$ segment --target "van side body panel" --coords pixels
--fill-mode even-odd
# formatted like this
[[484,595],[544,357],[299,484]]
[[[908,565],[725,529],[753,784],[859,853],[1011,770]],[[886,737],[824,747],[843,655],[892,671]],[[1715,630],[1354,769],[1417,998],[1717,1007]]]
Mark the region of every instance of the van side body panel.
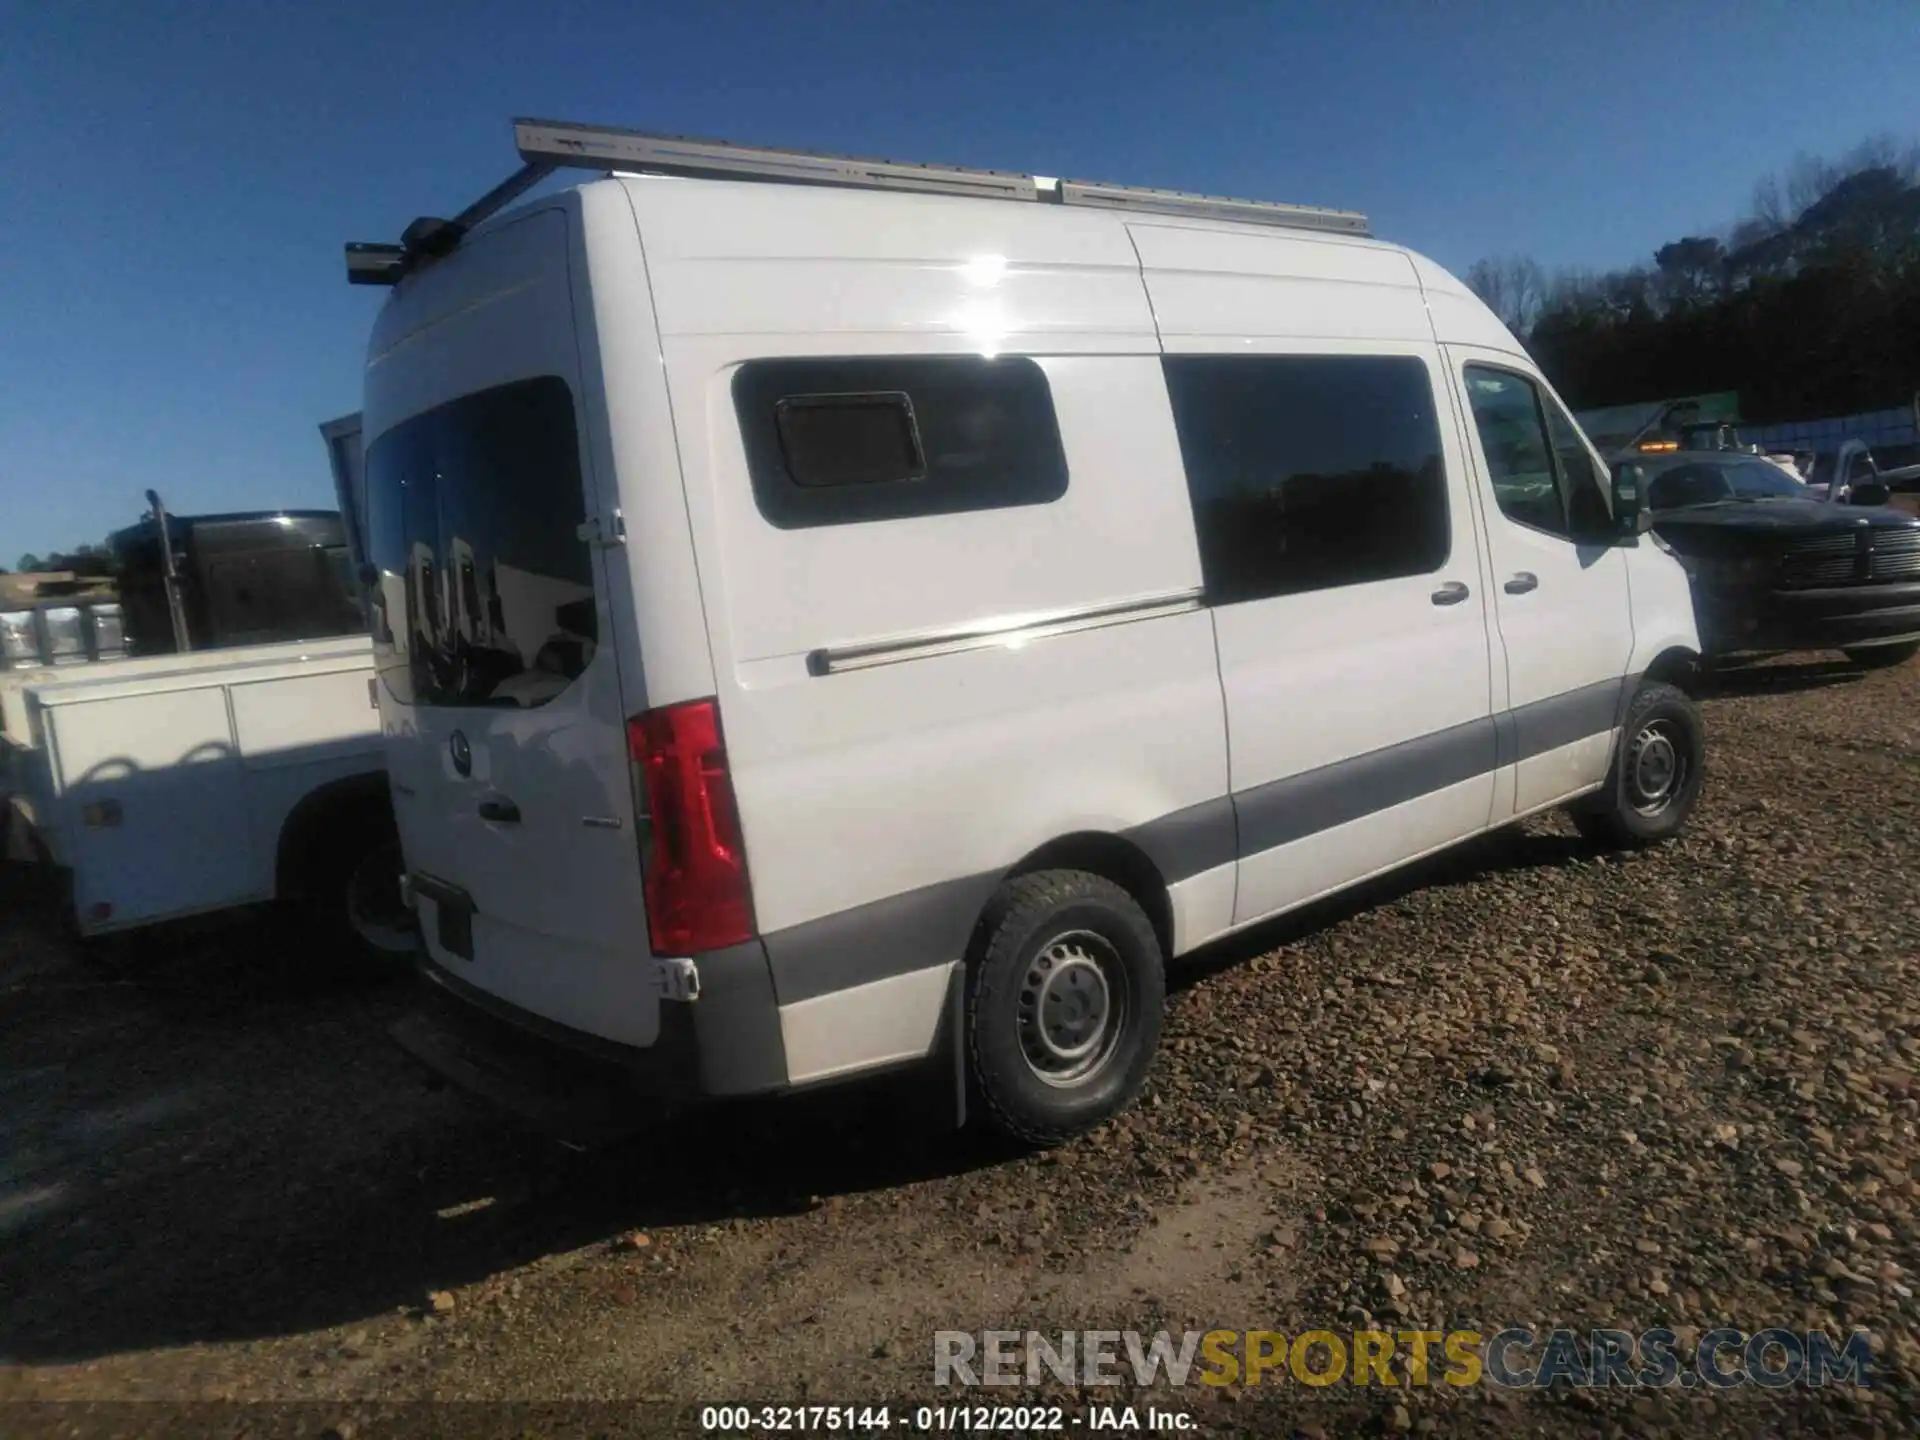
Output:
[[[1246,925],[1485,828],[1498,764],[1490,685],[1490,645],[1474,520],[1457,432],[1445,400],[1445,377],[1416,276],[1403,253],[1386,246],[1288,235],[1247,235],[1207,224],[1130,223],[1168,356],[1393,358],[1417,365],[1443,477],[1448,533],[1443,560],[1430,572],[1222,604],[1213,608],[1228,716],[1233,794],[1241,842],[1235,924]],[[1432,594],[1451,582],[1468,586],[1464,604],[1436,605]],[[1381,703],[1387,676],[1395,691],[1394,703]]]
[[711,652],[704,626],[687,621],[702,614],[703,602],[680,466],[680,439],[675,429],[646,256],[626,186],[615,183],[582,188],[580,240],[583,263],[575,266],[576,322],[582,362],[582,403],[604,418],[593,428],[602,525],[610,525],[617,511],[628,541],[608,550],[607,579],[626,711],[630,716],[650,707],[711,695],[715,684]]
[[[1574,567],[1502,517],[1490,487],[1461,373],[1472,362],[1526,376],[1554,404],[1560,400],[1516,338],[1464,283],[1422,255],[1406,252],[1422,287],[1434,332],[1448,358],[1453,403],[1475,472],[1474,497],[1481,524],[1489,593],[1495,593],[1497,617],[1513,632],[1497,629],[1503,663],[1495,665],[1495,691],[1517,715],[1511,742],[1517,758],[1495,801],[1496,816],[1525,814],[1592,788],[1605,773],[1617,740],[1619,717],[1643,673],[1665,654],[1698,655],[1699,641],[1686,573],[1656,543],[1580,550]],[[1560,596],[1546,614],[1530,621],[1523,609],[1536,592],[1509,602],[1504,596],[1508,571],[1527,562],[1517,545],[1556,568],[1581,594]],[[1608,474],[1604,460],[1583,435],[1580,439],[1599,475]],[[1543,589],[1555,578],[1541,568]]]
[[[1179,883],[1231,860],[1224,729],[1210,618],[1198,608],[1199,563],[1147,300],[1124,228],[1111,218],[927,197],[882,197],[699,182],[628,180],[653,278],[733,784],[739,798],[757,919],[770,956],[793,1080],[807,1080],[926,1053],[939,1031],[948,969],[963,958],[982,908],[1007,871],[1040,846],[1079,832],[1137,836],[1143,851],[1198,868],[1161,877]],[[732,388],[740,365],[774,357],[980,355],[1033,356],[1044,375],[1070,476],[1052,503],[799,529],[776,528],[757,509]],[[808,657],[1150,601],[1173,602],[1177,612],[826,674],[810,673]],[[1192,892],[1180,909],[1183,930],[1212,933],[1229,923],[1231,896],[1217,885]],[[1211,828],[1197,846],[1159,823],[1212,803]]]

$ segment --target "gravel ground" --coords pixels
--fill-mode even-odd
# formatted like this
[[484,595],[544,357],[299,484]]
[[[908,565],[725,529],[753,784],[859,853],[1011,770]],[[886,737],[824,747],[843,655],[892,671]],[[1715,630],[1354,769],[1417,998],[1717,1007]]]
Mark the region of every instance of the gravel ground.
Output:
[[[117,972],[91,967],[61,946],[52,912],[17,872],[0,882],[0,1395],[12,1433],[202,1428],[361,1436],[496,1428],[646,1433],[693,1426],[688,1404],[750,1397],[836,1404],[928,1397],[934,1329],[1619,1327],[1866,1329],[1879,1382],[1873,1390],[1554,1392],[1282,1386],[1059,1396],[1070,1406],[1129,1399],[1192,1411],[1207,1434],[1912,1434],[1916,1427],[1920,1062],[1920,662],[1869,675],[1816,656],[1726,674],[1706,703],[1711,739],[1707,798],[1682,842],[1625,858],[1595,853],[1556,818],[1512,830],[1199,956],[1175,975],[1164,1053],[1142,1105],[1095,1135],[1053,1155],[1017,1155],[925,1127],[913,1084],[717,1110],[603,1152],[563,1153],[412,1077],[383,1037],[406,993],[329,983],[271,930],[236,931]],[[551,1411],[406,1406],[416,1400],[568,1402]],[[32,1401],[170,1402],[86,1412]]]

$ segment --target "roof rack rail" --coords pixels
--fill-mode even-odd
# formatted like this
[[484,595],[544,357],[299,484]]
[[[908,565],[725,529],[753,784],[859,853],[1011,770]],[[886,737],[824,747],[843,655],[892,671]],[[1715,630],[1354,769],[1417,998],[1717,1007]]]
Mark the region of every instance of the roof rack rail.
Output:
[[407,227],[400,244],[349,243],[346,248],[348,279],[354,284],[391,285],[419,264],[450,252],[472,227],[508,205],[559,168],[580,168],[971,196],[1226,220],[1357,236],[1370,234],[1367,216],[1353,211],[1202,195],[1168,190],[1063,180],[1014,172],[877,160],[653,134],[634,130],[519,118],[514,123],[516,147],[524,163],[512,175],[449,220],[422,216]]

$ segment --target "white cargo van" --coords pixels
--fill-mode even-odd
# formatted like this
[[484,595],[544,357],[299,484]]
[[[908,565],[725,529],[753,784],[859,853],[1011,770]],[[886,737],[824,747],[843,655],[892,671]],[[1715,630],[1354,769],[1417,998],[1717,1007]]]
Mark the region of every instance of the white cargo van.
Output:
[[[1170,957],[1542,808],[1571,803],[1586,831],[1630,844],[1675,834],[1700,793],[1701,721],[1673,685],[1699,651],[1685,573],[1642,533],[1630,474],[1618,487],[1518,343],[1456,279],[1338,212],[519,122],[522,171],[454,221],[417,220],[401,246],[349,246],[350,277],[394,286],[372,334],[365,375],[363,528],[380,598],[374,638],[396,813],[438,1008],[402,1027],[414,1052],[468,1084],[543,1116],[585,1071],[636,1121],[656,1094],[769,1092],[928,1062],[947,1064],[992,1125],[1044,1144],[1125,1106],[1150,1069]],[[496,214],[558,165],[612,174]]]

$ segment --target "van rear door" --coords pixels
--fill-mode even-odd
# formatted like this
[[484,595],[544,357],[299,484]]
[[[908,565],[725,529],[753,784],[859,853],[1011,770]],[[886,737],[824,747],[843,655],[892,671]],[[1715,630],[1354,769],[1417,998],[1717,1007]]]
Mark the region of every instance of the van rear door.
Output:
[[396,814],[431,962],[458,980],[550,1021],[633,1046],[652,1043],[658,1026],[639,869],[621,687],[606,598],[605,551],[587,540],[586,518],[604,513],[592,473],[570,290],[568,217],[552,209],[533,212],[472,238],[456,253],[405,283],[388,302],[368,362],[365,462],[368,552],[377,575],[374,634]]

